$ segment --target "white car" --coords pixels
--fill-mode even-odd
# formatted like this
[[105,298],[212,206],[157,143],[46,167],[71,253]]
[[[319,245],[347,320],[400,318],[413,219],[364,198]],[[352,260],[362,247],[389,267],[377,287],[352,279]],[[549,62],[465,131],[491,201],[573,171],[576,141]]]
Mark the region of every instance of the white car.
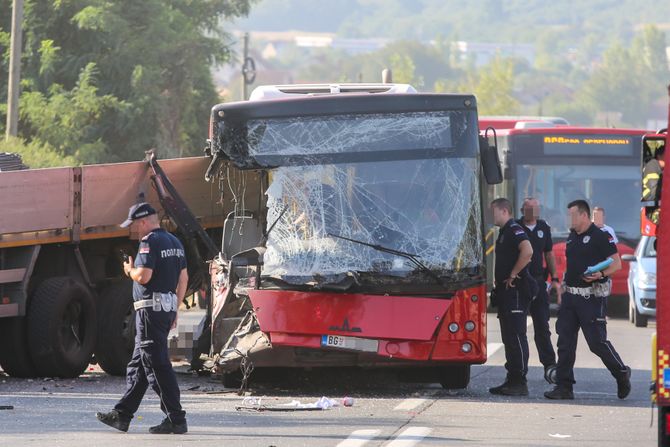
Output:
[[629,319],[637,327],[647,327],[648,318],[656,318],[656,237],[644,236],[643,235],[633,255],[623,255],[622,260],[629,262],[628,290],[629,290]]

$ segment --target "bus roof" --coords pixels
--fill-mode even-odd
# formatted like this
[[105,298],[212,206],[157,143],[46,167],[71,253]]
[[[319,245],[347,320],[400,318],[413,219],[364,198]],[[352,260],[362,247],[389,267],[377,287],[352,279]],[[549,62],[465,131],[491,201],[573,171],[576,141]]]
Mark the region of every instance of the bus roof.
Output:
[[280,85],[263,85],[255,88],[252,92],[249,99],[251,101],[265,100],[310,95],[320,95],[350,93],[386,94],[401,93],[414,93],[418,92],[410,84],[361,83],[334,83],[330,84],[302,84]]
[[479,125],[481,129],[492,127],[497,130],[530,127],[552,127],[556,126],[569,125],[568,121],[561,117],[545,116],[479,116]]
[[650,131],[642,129],[631,129],[617,128],[595,127],[567,126],[558,126],[556,127],[545,128],[501,129],[498,130],[498,135],[511,135],[538,134],[542,135],[546,134],[559,135],[563,134],[570,135],[580,134],[593,135],[600,135],[604,134],[615,135],[643,135],[649,133]]

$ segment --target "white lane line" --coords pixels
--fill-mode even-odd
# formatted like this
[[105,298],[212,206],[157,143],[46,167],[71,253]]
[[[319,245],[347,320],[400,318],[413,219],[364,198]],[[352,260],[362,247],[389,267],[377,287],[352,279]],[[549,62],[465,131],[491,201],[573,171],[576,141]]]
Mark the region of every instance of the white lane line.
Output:
[[492,356],[500,349],[504,346],[503,343],[499,343],[491,342],[492,343],[487,343],[487,357],[491,357]]
[[387,447],[410,447],[416,445],[422,441],[427,435],[431,433],[432,429],[427,427],[410,427],[404,431],[397,436],[391,441],[387,444],[384,445]]
[[373,439],[381,433],[381,430],[375,429],[366,429],[360,430],[353,431],[349,437],[343,441],[338,444],[337,447],[359,447],[363,446],[368,442]]
[[428,399],[418,398],[409,398],[411,399],[406,399],[394,408],[394,411],[407,411],[415,409],[423,404],[428,401]]

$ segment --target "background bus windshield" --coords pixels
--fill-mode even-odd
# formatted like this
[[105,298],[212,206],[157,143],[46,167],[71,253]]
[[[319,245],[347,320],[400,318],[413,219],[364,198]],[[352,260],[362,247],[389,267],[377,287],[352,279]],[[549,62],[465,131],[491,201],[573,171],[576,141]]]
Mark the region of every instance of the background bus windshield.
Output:
[[517,203],[521,204],[525,196],[538,197],[542,205],[541,215],[552,227],[554,234],[561,236],[567,236],[569,228],[567,217],[567,204],[576,199],[586,199],[592,207],[597,206],[604,208],[606,213],[606,224],[612,227],[621,238],[639,239],[639,215],[640,199],[639,166],[593,165],[532,165],[520,164],[516,170],[516,179]]

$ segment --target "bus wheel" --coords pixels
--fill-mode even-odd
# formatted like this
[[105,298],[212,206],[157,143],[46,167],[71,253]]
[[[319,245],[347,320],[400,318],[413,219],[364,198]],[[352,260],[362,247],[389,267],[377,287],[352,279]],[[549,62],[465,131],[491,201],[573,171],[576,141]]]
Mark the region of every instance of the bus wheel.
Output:
[[32,359],[38,375],[70,378],[79,376],[87,367],[91,359],[96,337],[96,311],[94,298],[87,287],[69,277],[55,277],[44,280],[38,287],[33,296],[28,314],[28,338]]
[[13,377],[24,378],[28,378],[35,377],[35,369],[29,354],[28,338],[26,320],[24,317],[12,317],[10,318],[0,318],[0,367],[8,374]]
[[126,375],[126,368],[132,356],[136,331],[135,322],[135,311],[133,307],[132,288],[132,281],[125,280],[112,283],[103,290],[98,301],[98,331],[95,355],[99,365],[108,375],[121,376]]
[[451,366],[440,367],[438,372],[439,376],[439,383],[446,389],[466,389],[470,380],[470,365],[455,365]]

